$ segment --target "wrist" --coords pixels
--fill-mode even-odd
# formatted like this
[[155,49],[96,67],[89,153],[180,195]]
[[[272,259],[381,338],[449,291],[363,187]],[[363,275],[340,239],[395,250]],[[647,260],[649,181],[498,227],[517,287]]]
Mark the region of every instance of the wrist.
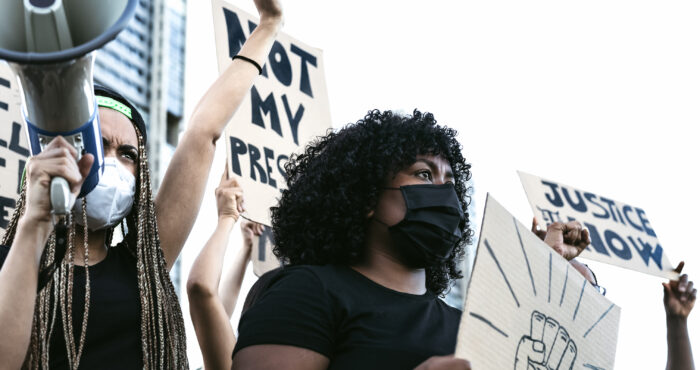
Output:
[[261,16],[259,24],[255,29],[263,29],[271,31],[276,34],[282,29],[284,22],[284,18],[281,13],[277,15],[265,15]]
[[18,221],[17,228],[13,243],[20,241],[17,245],[27,246],[27,251],[32,251],[37,262],[39,261],[43,252],[45,246],[53,229],[52,222],[38,221],[32,218],[23,216]]
[[231,215],[219,215],[218,218],[218,226],[223,227],[230,229],[232,228],[235,223],[236,223],[237,219],[235,216]]
[[687,326],[687,316],[677,315],[673,314],[669,314],[667,313],[666,317],[667,325],[669,326],[673,325],[674,326]]

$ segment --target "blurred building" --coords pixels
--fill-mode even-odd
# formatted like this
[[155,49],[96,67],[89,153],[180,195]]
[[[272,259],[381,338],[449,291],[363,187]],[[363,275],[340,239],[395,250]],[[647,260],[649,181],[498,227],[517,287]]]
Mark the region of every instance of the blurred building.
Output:
[[[116,39],[97,51],[94,69],[94,78],[95,82],[115,89],[136,105],[143,114],[148,130],[148,141],[149,163],[151,169],[154,193],[158,187],[177,144],[178,134],[183,129],[185,38],[186,0],[139,0],[135,16],[125,30],[120,33]],[[176,263],[171,272],[176,291],[179,291],[180,264]]]

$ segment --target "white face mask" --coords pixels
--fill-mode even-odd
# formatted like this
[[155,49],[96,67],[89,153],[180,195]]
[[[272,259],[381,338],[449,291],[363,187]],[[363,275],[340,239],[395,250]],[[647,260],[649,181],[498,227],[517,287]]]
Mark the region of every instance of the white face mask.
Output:
[[[135,176],[127,169],[114,157],[104,157],[104,171],[97,186],[85,197],[87,200],[87,217],[88,229],[93,231],[113,227],[126,217],[132,208],[135,191]],[[83,198],[79,198],[76,202],[73,210],[78,224],[83,225],[82,212],[82,204]]]

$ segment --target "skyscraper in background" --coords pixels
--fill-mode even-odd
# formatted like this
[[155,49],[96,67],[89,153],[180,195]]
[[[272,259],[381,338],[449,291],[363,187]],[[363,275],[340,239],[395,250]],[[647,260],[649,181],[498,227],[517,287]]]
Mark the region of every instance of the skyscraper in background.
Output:
[[[149,163],[152,174],[154,193],[158,187],[177,144],[178,134],[183,129],[185,40],[186,0],[139,0],[135,16],[125,30],[120,33],[116,39],[97,51],[94,69],[94,78],[95,82],[117,90],[137,106],[142,113],[148,129],[148,143]],[[177,292],[180,284],[180,264],[176,263],[170,273]]]

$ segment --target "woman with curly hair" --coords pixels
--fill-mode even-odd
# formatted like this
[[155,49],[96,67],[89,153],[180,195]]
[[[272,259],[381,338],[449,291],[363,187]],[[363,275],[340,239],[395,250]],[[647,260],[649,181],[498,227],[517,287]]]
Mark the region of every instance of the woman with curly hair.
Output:
[[[450,282],[462,276],[457,265],[473,233],[469,228],[467,182],[470,176],[470,166],[464,158],[454,130],[437,125],[432,115],[416,111],[410,116],[372,110],[364,119],[326,136],[309,145],[304,153],[291,159],[286,166],[288,186],[272,213],[275,253],[287,265],[267,283],[267,288],[241,318],[238,342],[234,351],[233,368],[412,368],[435,356],[450,355],[454,350],[460,311],[450,307],[437,297],[448,289]],[[448,358],[432,358],[429,363],[446,362],[468,368],[465,361]]]
[[[277,206],[271,209],[276,254],[285,264],[285,268],[270,273],[262,293],[241,318],[238,341],[233,354],[233,368],[318,369],[385,369],[438,368],[469,369],[468,361],[453,358],[461,311],[448,306],[441,299],[455,279],[463,277],[457,266],[473,234],[468,219],[470,165],[463,156],[454,130],[437,124],[432,114],[415,111],[409,116],[373,110],[361,120],[310,144],[303,154],[292,157],[286,166],[288,189],[284,190]],[[572,239],[587,239],[586,233],[574,231],[570,225],[548,235],[553,241],[558,234],[560,250],[571,258],[580,247]]]
[[[56,237],[51,219],[49,184],[53,176],[65,177],[76,196],[94,159],[91,155],[84,155],[78,163],[76,150],[61,137],[54,138],[43,152],[29,159],[20,198],[0,247],[0,354],[1,368],[85,369],[188,369],[184,324],[177,296],[168,275],[191,230],[199,209],[218,139],[258,75],[282,24],[281,11],[277,0],[254,0],[262,19],[241,49],[240,54],[210,88],[197,105],[181,141],[176,149],[157,194],[153,200],[146,148],[146,125],[135,107],[116,92],[99,87],[95,89],[99,111],[105,159],[104,174],[95,190],[78,202],[69,225],[67,243]],[[112,247],[112,238],[119,224],[123,233],[123,242]],[[64,259],[56,246],[66,245]]]

